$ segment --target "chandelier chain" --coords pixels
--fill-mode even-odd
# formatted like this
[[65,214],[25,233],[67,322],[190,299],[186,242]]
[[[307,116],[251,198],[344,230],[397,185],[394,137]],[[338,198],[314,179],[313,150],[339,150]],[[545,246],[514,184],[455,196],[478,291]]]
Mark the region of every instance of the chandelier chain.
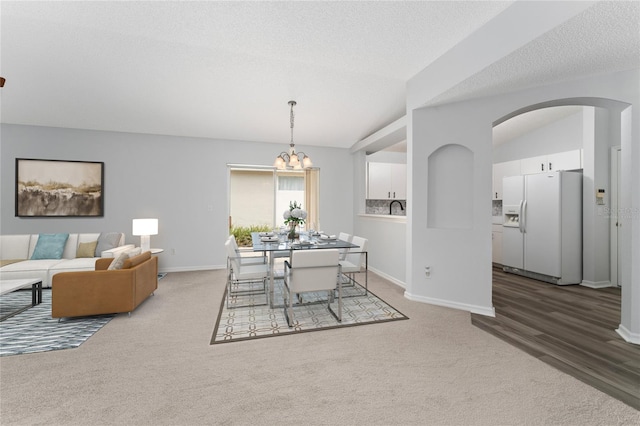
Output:
[[289,101],[290,107],[291,105],[290,112],[290,119],[291,137],[290,146],[292,147],[294,146],[293,137],[294,121],[294,117],[293,106],[297,104],[296,103],[295,101]]
[[296,152],[293,139],[294,119],[295,115],[294,114],[293,107],[297,104],[294,100],[287,102],[290,106],[290,120],[291,138],[289,152],[281,152],[276,158],[273,166],[280,170],[292,169],[294,170],[311,168],[313,165],[310,158],[303,152]]

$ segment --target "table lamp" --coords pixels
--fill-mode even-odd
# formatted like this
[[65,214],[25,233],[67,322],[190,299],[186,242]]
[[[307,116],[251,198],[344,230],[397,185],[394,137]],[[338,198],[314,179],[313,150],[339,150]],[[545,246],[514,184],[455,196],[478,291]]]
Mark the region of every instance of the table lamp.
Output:
[[141,252],[150,251],[150,236],[158,234],[158,218],[144,218],[142,219],[133,219],[132,234],[135,236],[140,236],[141,242],[140,241]]

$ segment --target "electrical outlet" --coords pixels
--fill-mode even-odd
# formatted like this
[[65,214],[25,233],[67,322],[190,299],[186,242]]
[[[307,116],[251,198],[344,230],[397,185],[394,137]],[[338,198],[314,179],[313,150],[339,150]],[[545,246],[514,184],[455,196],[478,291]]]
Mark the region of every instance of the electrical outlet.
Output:
[[176,254],[176,250],[175,248],[171,248],[171,255],[175,255]]
[[425,274],[427,279],[431,278],[431,268],[430,266],[426,266],[425,269]]

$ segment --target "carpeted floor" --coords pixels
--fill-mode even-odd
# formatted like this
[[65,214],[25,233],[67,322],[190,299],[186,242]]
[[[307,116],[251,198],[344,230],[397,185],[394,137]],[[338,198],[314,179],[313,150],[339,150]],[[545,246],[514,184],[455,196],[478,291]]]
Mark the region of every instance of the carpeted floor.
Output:
[[591,426],[640,424],[640,412],[529,355],[470,324],[470,313],[411,301],[403,296],[403,289],[370,272],[369,289],[408,316],[411,320],[293,335],[287,338],[266,338],[235,343],[209,345],[225,286],[226,270],[171,272],[160,283],[155,295],[141,304],[130,316],[118,315],[78,349],[4,357],[0,359],[0,422],[3,426],[48,425],[134,425],[138,426],[263,425],[380,425],[525,426],[562,425]]
[[[110,321],[115,315],[109,315],[64,319],[60,321],[51,317],[51,289],[43,289],[43,302],[1,322],[0,323],[0,356],[5,356],[74,348],[78,347]],[[31,290],[20,290],[0,296],[0,310],[3,314],[15,310],[15,308],[29,304],[31,300]]]
[[[283,280],[276,280],[274,290],[274,308],[269,307],[265,293],[230,297],[230,309],[226,304],[226,290],[223,298],[210,344],[225,343],[250,339],[281,336],[294,333],[325,330],[334,328],[370,324],[407,319],[407,317],[370,291],[365,294],[365,289],[358,285],[343,286],[342,322],[340,322],[332,315],[327,307],[326,294],[308,293],[303,295],[304,304],[294,304],[294,314],[292,327],[288,326],[283,306]],[[338,310],[337,297],[331,305],[334,312]],[[262,285],[256,284],[257,291]]]
[[[46,287],[43,291],[43,302],[1,322],[0,323],[0,356],[5,356],[50,351],[64,349],[77,348],[110,321],[116,314],[73,318],[65,318],[60,321],[51,317],[51,289]],[[19,290],[0,296],[0,316],[9,313],[31,303],[31,290]],[[164,278],[168,273],[158,273],[158,280]]]

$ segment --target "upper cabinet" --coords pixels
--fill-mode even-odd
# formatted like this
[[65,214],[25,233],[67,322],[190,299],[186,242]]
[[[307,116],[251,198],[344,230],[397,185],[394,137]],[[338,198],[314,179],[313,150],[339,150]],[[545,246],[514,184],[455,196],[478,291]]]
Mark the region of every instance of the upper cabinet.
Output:
[[407,178],[406,173],[406,164],[393,163],[369,162],[367,170],[367,199],[379,199],[383,200],[390,199],[406,199]]
[[582,168],[581,154],[581,150],[570,151],[529,158],[521,159],[521,174],[531,174],[562,170],[573,170]]
[[521,174],[521,167],[520,160],[511,161],[493,164],[493,193],[492,197],[494,200],[498,200],[502,199],[502,187],[503,177],[516,176]]
[[502,181],[504,177],[530,174],[545,173],[550,171],[582,169],[582,150],[581,149],[552,154],[493,164],[493,188],[492,199],[497,200],[502,199]]

